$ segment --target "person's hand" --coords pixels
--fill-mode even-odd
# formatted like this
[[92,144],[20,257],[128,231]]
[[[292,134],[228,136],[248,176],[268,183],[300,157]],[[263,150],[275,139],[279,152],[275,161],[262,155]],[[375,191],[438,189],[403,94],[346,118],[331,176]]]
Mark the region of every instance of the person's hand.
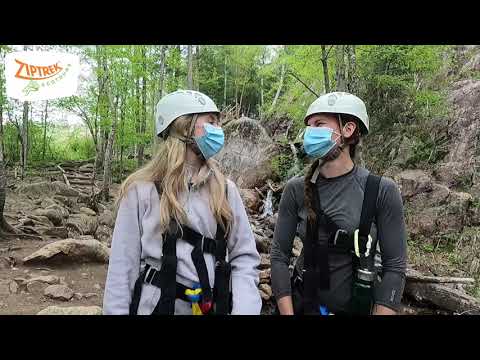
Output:
[[277,304],[279,309],[280,315],[294,315],[293,305],[291,296],[287,295],[277,300]]
[[397,315],[396,311],[384,306],[376,304],[374,307],[373,314],[374,315]]

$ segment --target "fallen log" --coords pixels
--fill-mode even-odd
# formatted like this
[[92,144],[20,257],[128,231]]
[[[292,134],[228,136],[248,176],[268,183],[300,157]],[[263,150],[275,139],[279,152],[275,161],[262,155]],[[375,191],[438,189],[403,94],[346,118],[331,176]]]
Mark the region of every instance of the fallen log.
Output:
[[417,282],[434,283],[447,283],[470,284],[474,284],[476,279],[470,278],[451,277],[431,276],[427,276],[420,273],[414,270],[408,269],[406,275],[407,281]]
[[418,282],[409,282],[406,283],[405,290],[405,294],[409,295],[416,301],[422,303],[429,303],[435,305],[440,308],[463,314],[471,314],[480,315],[480,302],[474,297],[467,294],[466,293],[441,284]]

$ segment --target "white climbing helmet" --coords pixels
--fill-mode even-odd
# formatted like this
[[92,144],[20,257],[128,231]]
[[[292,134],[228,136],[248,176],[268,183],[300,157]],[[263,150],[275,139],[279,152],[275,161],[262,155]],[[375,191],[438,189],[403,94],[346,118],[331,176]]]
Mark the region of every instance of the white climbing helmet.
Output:
[[174,120],[183,115],[214,112],[221,113],[211,98],[200,92],[192,90],[178,90],[168,94],[161,98],[157,104],[155,117],[156,123],[156,131],[158,137]]
[[344,92],[332,92],[323,95],[316,99],[308,108],[304,121],[306,126],[309,116],[319,113],[329,113],[346,114],[351,115],[360,120],[360,132],[363,134],[367,134],[369,130],[369,119],[365,104],[360,98],[352,94]]

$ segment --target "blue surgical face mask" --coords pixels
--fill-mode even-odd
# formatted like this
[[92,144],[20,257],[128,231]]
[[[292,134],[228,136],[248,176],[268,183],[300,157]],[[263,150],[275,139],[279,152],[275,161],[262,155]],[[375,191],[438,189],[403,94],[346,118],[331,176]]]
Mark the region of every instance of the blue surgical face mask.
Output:
[[321,158],[328,154],[331,149],[336,145],[336,141],[332,139],[332,135],[334,132],[331,128],[325,127],[312,127],[308,126],[305,132],[303,142],[304,149],[307,155],[313,158]]
[[224,134],[223,130],[219,127],[214,126],[206,122],[203,126],[205,130],[205,135],[198,137],[193,137],[197,145],[205,159],[206,160],[210,158],[219,152],[222,148],[224,144]]

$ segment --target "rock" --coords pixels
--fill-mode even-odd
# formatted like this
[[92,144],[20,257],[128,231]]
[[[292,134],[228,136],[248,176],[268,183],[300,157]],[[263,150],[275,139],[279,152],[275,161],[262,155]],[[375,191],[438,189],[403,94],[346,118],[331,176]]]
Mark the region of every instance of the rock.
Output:
[[272,291],[270,286],[266,284],[260,284],[259,287],[260,292],[261,296],[264,301],[269,301],[272,296]]
[[56,195],[53,197],[56,202],[70,208],[73,208],[76,204],[76,200],[75,202],[72,198],[59,195]]
[[67,228],[62,226],[63,227],[55,227],[49,228],[44,231],[43,231],[42,235],[53,237],[61,238],[64,239],[68,238],[68,232]]
[[473,55],[470,59],[462,68],[460,72],[463,73],[475,72],[479,72],[480,70],[480,54],[476,53],[478,54]]
[[259,272],[259,274],[260,284],[264,283],[268,283],[270,282],[271,274],[271,269],[267,269]]
[[246,208],[250,213],[254,213],[258,211],[258,207],[260,202],[260,196],[257,191],[250,189],[239,189],[240,195],[242,199],[243,203]]
[[56,207],[59,205],[54,205],[55,206],[54,208],[42,209],[37,209],[34,211],[34,215],[47,217],[55,226],[61,226],[63,223],[64,215],[63,217],[63,212]]
[[267,253],[269,252],[272,241],[272,240],[262,236],[257,235],[259,234],[254,233],[254,236],[256,244],[257,251],[261,253]]
[[52,227],[54,226],[53,224],[48,217],[44,216],[29,215],[28,217],[33,220],[35,221],[34,224],[35,226],[36,224],[35,222],[42,224],[48,227]]
[[99,295],[95,293],[85,293],[87,294],[83,294],[83,297],[87,299],[94,297],[96,297]]
[[11,264],[7,257],[1,257],[0,260],[0,269],[9,269],[11,268]]
[[13,294],[16,294],[18,291],[18,286],[17,282],[13,281],[11,281],[9,285],[10,292]]
[[430,235],[435,231],[436,227],[436,220],[438,217],[438,208],[425,208],[422,212],[406,217],[406,221],[408,230],[411,235],[416,235],[420,234],[428,237]]
[[225,146],[221,152],[217,155],[217,159],[225,175],[235,182],[239,188],[252,188],[256,186],[262,186],[268,178],[272,177],[273,171],[271,164],[271,159],[278,151],[274,143],[258,120],[255,120],[244,117],[233,121],[224,126],[225,136]]
[[98,284],[96,284],[92,287],[97,290],[101,290],[103,288],[99,285],[101,284],[96,283]]
[[401,193],[403,198],[410,198],[418,194],[432,191],[432,179],[428,174],[421,170],[407,170],[403,171],[395,177],[395,180],[399,186]]
[[108,263],[110,249],[106,246],[97,240],[85,240],[67,239],[51,243],[23,259],[24,263],[32,263],[53,262],[57,261],[64,262],[93,262]]
[[73,290],[68,287],[64,285],[51,285],[44,289],[44,295],[50,298],[58,300],[66,301],[70,300],[73,296],[74,294]]
[[60,281],[59,277],[52,275],[48,275],[44,276],[40,276],[32,278],[26,281],[27,283],[38,282],[49,284],[49,285],[58,284]]
[[81,235],[76,239],[81,240],[95,240],[95,238],[91,235]]
[[97,306],[78,306],[66,307],[54,306],[50,306],[37,313],[37,315],[102,315],[102,309]]
[[54,182],[47,181],[38,182],[29,184],[23,184],[18,187],[16,191],[20,194],[23,194],[31,196],[35,198],[44,196],[48,194],[53,194],[53,193],[64,196],[79,196],[79,192],[76,190],[59,181],[52,181]]
[[46,208],[53,205],[57,205],[57,203],[53,200],[50,198],[46,198],[41,201],[41,207],[45,209]]
[[9,296],[10,294],[10,284],[8,282],[4,281],[0,281],[0,296]]
[[54,210],[61,214],[61,216],[65,219],[69,217],[70,216],[70,212],[64,207],[57,204],[55,204],[47,207],[46,210]]
[[48,285],[47,283],[38,281],[33,281],[35,282],[28,282],[26,286],[28,292],[32,294],[41,294],[43,291]]
[[106,211],[104,210],[107,210],[107,207],[104,205],[100,203],[97,206],[100,213],[100,214],[104,214],[102,213]]
[[95,238],[103,243],[109,243],[112,237],[113,232],[112,228],[109,227],[105,225],[99,225],[95,233]]
[[81,207],[80,210],[80,212],[90,216],[95,216],[97,215],[96,212],[89,208],[85,207]]
[[259,269],[262,270],[268,268],[270,268],[270,254],[260,254],[261,260],[259,265]]
[[100,216],[98,221],[100,225],[104,225],[110,228],[112,228],[114,227],[115,221],[113,214],[110,210],[107,209],[106,208]]
[[85,215],[86,214],[73,214],[68,220],[66,224],[66,228],[68,229],[70,237],[77,237],[80,235],[94,235],[97,229],[98,224],[97,217]]
[[299,251],[300,252],[303,248],[303,243],[301,239],[297,236],[295,238],[294,237],[293,248]]
[[448,100],[449,104],[453,111],[451,118],[455,119],[449,127],[448,131],[449,137],[449,146],[448,153],[445,157],[442,164],[437,169],[436,176],[450,187],[461,185],[467,188],[471,186],[470,182],[475,175],[476,161],[478,162],[478,153],[476,149],[480,149],[480,122],[478,121],[480,114],[478,106],[480,102],[480,80],[469,79],[456,82],[452,85]]
[[79,293],[74,293],[73,297],[77,300],[82,300],[83,298],[83,294]]
[[402,167],[406,166],[411,159],[415,156],[414,148],[415,144],[410,138],[404,136],[399,146],[397,151],[390,154],[390,158],[392,161],[392,165]]

